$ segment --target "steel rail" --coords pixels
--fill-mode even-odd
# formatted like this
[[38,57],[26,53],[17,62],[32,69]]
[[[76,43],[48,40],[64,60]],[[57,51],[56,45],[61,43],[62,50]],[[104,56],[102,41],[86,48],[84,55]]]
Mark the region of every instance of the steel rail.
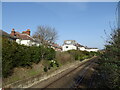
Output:
[[79,80],[77,80],[75,85],[74,88],[78,88],[80,86],[80,82],[81,84],[82,82],[84,79],[84,77],[89,73],[87,72],[88,70],[88,67],[91,67],[92,66],[94,62],[92,62],[88,64],[87,67],[84,68],[86,68],[82,74],[80,78],[77,79]]
[[54,83],[58,81],[72,72],[73,72],[80,67],[86,64],[87,63],[89,64],[87,66],[91,64],[93,62],[94,62],[97,57],[95,57],[93,58],[88,61],[82,63],[78,66],[70,71],[59,78],[49,84],[40,90],[44,90],[45,89]]

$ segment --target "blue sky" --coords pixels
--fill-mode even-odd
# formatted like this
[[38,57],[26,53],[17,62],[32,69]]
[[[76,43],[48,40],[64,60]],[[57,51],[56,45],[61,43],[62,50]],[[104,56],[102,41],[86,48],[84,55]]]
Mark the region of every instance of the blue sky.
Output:
[[55,27],[58,32],[59,37],[58,38],[57,43],[61,45],[62,45],[64,40],[75,40],[79,43],[85,46],[92,47],[96,47],[100,49],[102,49],[103,48],[105,43],[104,39],[106,39],[106,37],[104,33],[104,28],[108,34],[111,32],[110,26],[109,23],[110,22],[112,26],[115,24],[115,12],[117,4],[117,2],[55,2],[57,3],[53,2],[20,2],[3,2],[2,5],[2,29],[7,32],[10,33],[12,28],[19,32],[25,31],[27,28],[31,29],[31,35],[33,35],[39,25],[47,25],[53,27]]

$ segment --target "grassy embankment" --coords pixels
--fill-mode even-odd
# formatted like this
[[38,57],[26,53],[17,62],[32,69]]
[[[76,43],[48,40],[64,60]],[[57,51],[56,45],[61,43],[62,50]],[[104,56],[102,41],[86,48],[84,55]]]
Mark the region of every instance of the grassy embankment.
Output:
[[2,56],[3,71],[2,69],[3,75],[3,85],[7,84],[30,77],[37,75],[41,75],[41,76],[45,74],[49,74],[58,69],[62,66],[63,66],[76,61],[77,60],[83,61],[81,60],[83,60],[91,57],[98,54],[99,53],[91,52],[81,51],[73,50],[66,52],[56,52],[52,49],[50,48],[46,48],[42,46],[38,47],[32,46],[33,47],[22,46],[24,45],[19,45],[13,41],[10,41],[5,38],[3,38],[2,42],[3,47],[2,50],[3,58]]

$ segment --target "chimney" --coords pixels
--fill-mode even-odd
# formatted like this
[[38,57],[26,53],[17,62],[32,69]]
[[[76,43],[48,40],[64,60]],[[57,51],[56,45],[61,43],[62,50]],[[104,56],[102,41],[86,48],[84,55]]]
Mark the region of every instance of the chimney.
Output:
[[30,29],[27,29],[26,33],[29,35],[30,35]]
[[30,29],[26,29],[28,30],[22,32],[23,34],[27,34],[30,35]]
[[11,32],[11,36],[15,36],[15,29],[13,28]]

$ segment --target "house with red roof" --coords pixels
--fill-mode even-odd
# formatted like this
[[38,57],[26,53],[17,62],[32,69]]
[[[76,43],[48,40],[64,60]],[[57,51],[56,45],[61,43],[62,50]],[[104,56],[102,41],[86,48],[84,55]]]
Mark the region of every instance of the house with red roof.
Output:
[[51,44],[51,48],[52,48],[56,51],[62,51],[62,47],[59,45],[55,43],[51,43],[50,46]]
[[39,46],[40,45],[40,41],[39,41],[35,39],[30,36],[30,29],[26,29],[28,30],[21,32],[23,33],[16,32],[15,29],[12,29],[10,36],[11,34],[11,36],[16,38],[16,42],[19,44],[29,46],[33,46],[34,45]]

